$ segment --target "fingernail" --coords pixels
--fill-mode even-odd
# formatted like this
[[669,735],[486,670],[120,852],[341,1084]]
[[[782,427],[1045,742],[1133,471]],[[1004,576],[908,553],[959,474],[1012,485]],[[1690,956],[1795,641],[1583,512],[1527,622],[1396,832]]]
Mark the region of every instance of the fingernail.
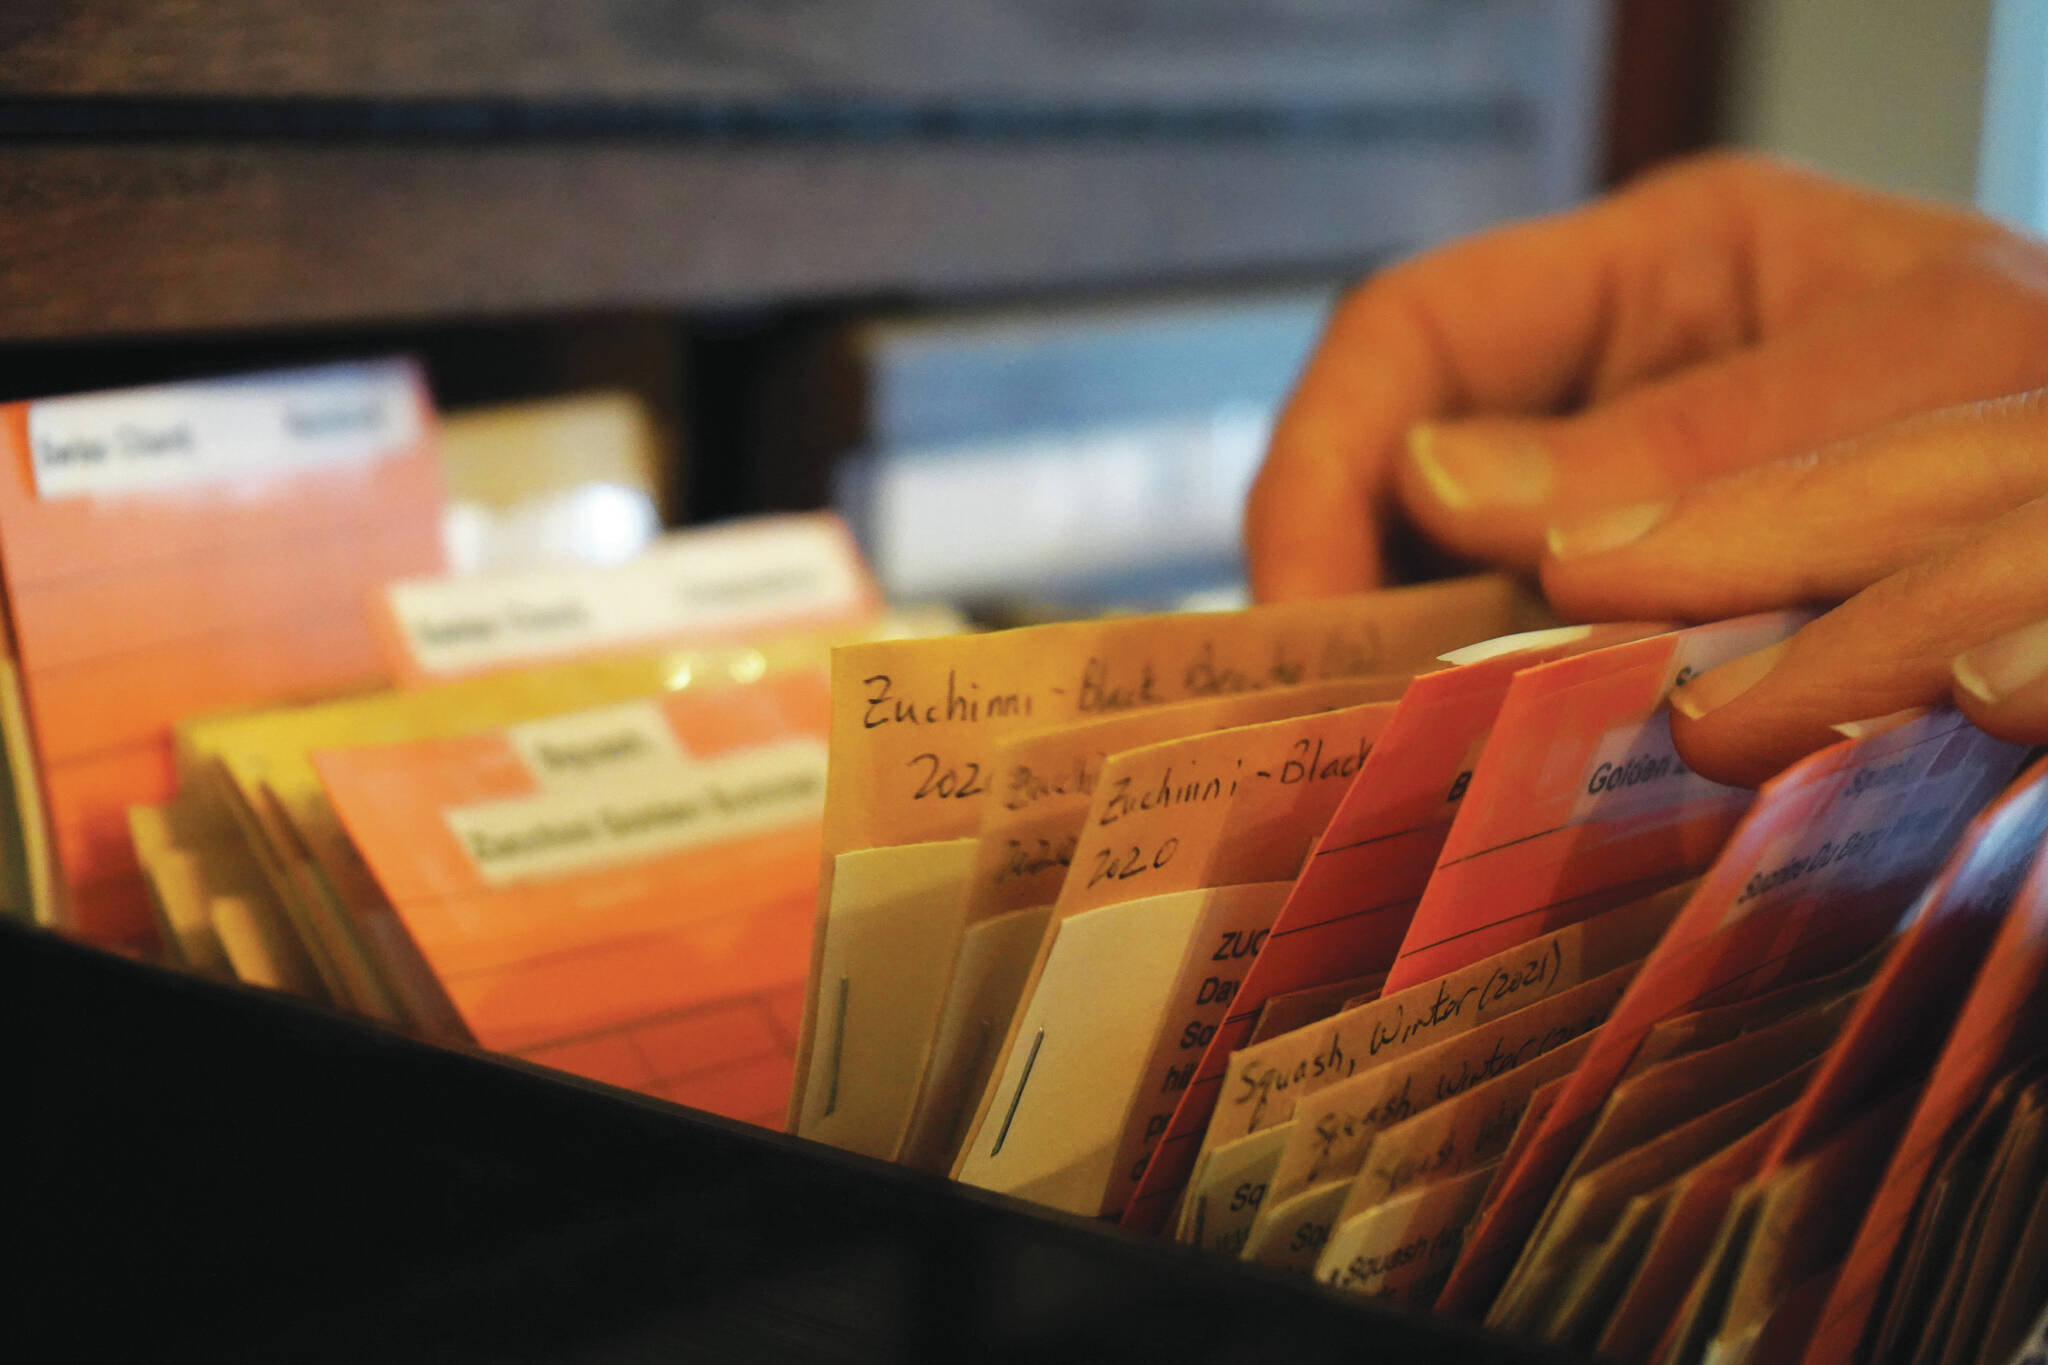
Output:
[[1744,656],[1712,670],[1673,692],[1670,699],[1671,706],[1686,718],[1696,720],[1726,705],[1748,690],[1769,673],[1789,647],[1789,640],[1781,642]]
[[1553,525],[1546,532],[1547,546],[1552,557],[1562,561],[1606,553],[1632,544],[1646,536],[1666,519],[1673,505],[1669,500],[1627,505],[1609,509]]
[[1457,511],[1480,506],[1534,506],[1548,498],[1553,482],[1552,463],[1548,453],[1538,442],[1523,436],[1420,424],[1408,432],[1408,457],[1434,496],[1446,507]]
[[1995,704],[2048,675],[2048,620],[2017,629],[1956,656],[1951,665],[1953,676],[1963,688],[1987,704]]
[[1829,728],[1839,735],[1852,740],[1860,740],[1884,733],[1921,716],[1928,714],[1931,708],[1920,706],[1903,709],[1883,716],[1833,724]]

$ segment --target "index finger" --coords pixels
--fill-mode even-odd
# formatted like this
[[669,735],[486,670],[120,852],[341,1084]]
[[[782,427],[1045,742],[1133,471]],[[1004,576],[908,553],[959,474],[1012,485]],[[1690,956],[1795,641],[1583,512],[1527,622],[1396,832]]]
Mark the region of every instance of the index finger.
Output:
[[1421,419],[1484,412],[1549,413],[1754,341],[1804,313],[1899,275],[1979,227],[1966,215],[1887,200],[1765,163],[1717,157],[1662,176],[1593,206],[1479,236],[1406,262],[1371,279],[1338,308],[1280,421],[1247,507],[1246,538],[1253,591],[1265,601],[1370,587],[1381,578],[1377,525],[1392,457],[1408,428]]

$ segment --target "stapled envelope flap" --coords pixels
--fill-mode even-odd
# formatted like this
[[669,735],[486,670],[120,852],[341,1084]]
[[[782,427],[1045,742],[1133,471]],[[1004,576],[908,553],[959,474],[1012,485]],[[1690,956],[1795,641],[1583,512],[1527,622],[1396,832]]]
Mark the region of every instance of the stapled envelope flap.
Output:
[[820,988],[817,1052],[807,1075],[796,1130],[800,1135],[882,1159],[894,1155],[913,1100],[917,1065],[935,1021],[944,972],[951,965],[960,934],[960,882],[972,862],[977,842],[970,838],[842,853],[834,861],[830,894],[832,929],[814,987]]
[[1285,894],[1285,884],[1261,883],[1168,894],[1086,912],[1059,923],[1039,981],[1013,1034],[1014,1043],[983,1105],[983,1118],[955,1173],[961,1180],[1074,1212],[1098,1214],[1135,1087],[1155,1049],[1158,1034],[1191,950],[1206,926],[1250,905],[1270,915]]

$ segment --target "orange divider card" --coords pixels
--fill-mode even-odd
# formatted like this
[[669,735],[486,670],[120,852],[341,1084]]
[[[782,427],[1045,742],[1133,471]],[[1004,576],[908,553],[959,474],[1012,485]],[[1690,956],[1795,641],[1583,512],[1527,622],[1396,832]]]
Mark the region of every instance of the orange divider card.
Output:
[[414,365],[393,360],[10,404],[0,414],[0,561],[57,854],[75,927],[91,938],[130,939],[149,931],[139,873],[124,827],[127,805],[165,801],[172,792],[170,724],[187,714],[365,686],[383,672],[363,603],[387,577],[439,570],[441,493],[430,400]]
[[685,692],[453,738],[319,752],[313,760],[335,809],[477,1042],[740,1119],[771,1122],[785,1100],[795,1038],[789,1026],[808,956],[829,708],[823,673],[804,670],[709,693]]
[[1389,972],[1388,990],[1402,989],[1656,887],[1696,874],[1709,862],[1752,798],[1750,792],[1713,783],[1688,770],[1673,747],[1665,698],[1679,681],[1785,638],[1803,619],[1794,613],[1775,613],[1715,623],[1613,646],[1522,671],[1511,681],[1425,891]]
[[[1052,924],[1093,909],[1163,892],[1260,882],[1292,881],[1394,709],[1392,702],[1368,704],[1184,738],[1115,755],[1106,763],[1069,872],[1052,913]],[[1195,1058],[1224,1013],[1271,922],[1271,916],[1217,941],[1206,962],[1172,988],[1173,1045],[1153,1058],[1132,1099],[1106,1209],[1120,1211],[1188,1078]],[[1042,965],[1051,953],[1050,937],[1037,954]],[[1011,1030],[1003,1054],[1019,1044]],[[1023,1000],[1030,1001],[1033,984],[1028,979]]]
[[[176,727],[180,789],[212,801],[238,826],[259,862],[279,913],[289,915],[308,950],[340,955],[343,976],[376,985],[370,996],[348,1002],[356,1010],[439,1037],[454,1014],[431,986],[431,975],[409,946],[398,952],[391,945],[408,941],[333,813],[307,754],[317,750],[446,738],[685,689],[699,692],[748,682],[795,667],[818,671],[829,656],[830,638],[809,636],[734,646],[617,655],[504,671],[408,691],[377,691],[307,704],[189,719]],[[333,896],[308,896],[309,885],[325,881]]]
[[1357,778],[1337,809],[1179,1101],[1124,1217],[1125,1225],[1158,1231],[1184,1186],[1219,1093],[1229,1053],[1245,1045],[1263,1004],[1276,995],[1351,976],[1386,971],[1431,872],[1474,761],[1514,674],[1522,668],[1623,642],[1657,630],[1653,625],[1571,626],[1492,640],[1449,656],[1455,666],[1419,676],[1408,689]]
[[[2008,906],[1943,1045],[1901,1139],[1877,1186],[1804,1357],[1813,1362],[1842,1361],[1853,1358],[1873,1309],[1880,1306],[1885,1277],[1925,1181],[1943,1147],[1980,1102],[1993,1081],[2048,1044],[2048,861],[2035,854],[2023,884]],[[2030,828],[2044,775],[2037,764],[1979,830],[1977,845],[1953,875],[1962,881],[1978,857],[1997,868],[2011,853],[2001,847],[2003,833]]]
[[843,522],[831,513],[763,517],[672,533],[633,559],[613,565],[558,566],[440,577],[409,577],[388,583],[374,600],[375,622],[391,673],[407,686],[540,662],[632,649],[742,641],[872,620],[880,611],[880,595]]
[[[989,747],[1004,735],[1180,701],[1414,670],[1450,647],[1526,626],[1539,609],[1513,581],[1493,575],[1320,601],[1279,604],[1234,613],[1145,616],[1040,626],[983,635],[851,647],[834,654],[832,754],[825,825],[826,873],[814,942],[813,985],[837,917],[860,912],[835,886],[829,860],[852,850],[941,843],[977,835],[983,798],[995,789]],[[888,981],[890,962],[909,955],[950,956],[955,928],[932,940],[900,941],[893,952],[875,961],[850,962],[850,981]],[[810,1058],[816,1046],[821,1003],[815,989],[808,996],[798,1062],[798,1095],[811,1095]],[[919,1003],[930,1018],[938,1002]],[[801,1132],[804,1110],[791,1116]]]
[[1601,1105],[1649,1030],[1664,1018],[1761,994],[1784,983],[1845,965],[1884,938],[1970,819],[2011,773],[2018,751],[1982,734],[1953,712],[1941,711],[1902,720],[1810,755],[1762,787],[1757,801],[1633,983],[1587,1060],[1577,1071],[1477,1223],[1440,1302],[1448,1312],[1483,1313]]

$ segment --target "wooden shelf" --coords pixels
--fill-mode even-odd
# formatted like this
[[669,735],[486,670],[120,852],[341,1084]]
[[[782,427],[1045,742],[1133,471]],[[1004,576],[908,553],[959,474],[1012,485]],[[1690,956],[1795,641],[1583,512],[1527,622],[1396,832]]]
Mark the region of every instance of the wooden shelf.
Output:
[[508,98],[529,101],[904,100],[951,104],[970,99],[1069,105],[1333,104],[1554,95],[1557,51],[1589,60],[1605,7],[1594,0],[1370,0],[1305,6],[1292,0],[714,0],[209,0],[13,0],[0,24],[0,97]]
[[0,23],[0,341],[36,341],[622,308],[685,309],[843,298],[941,298],[1356,270],[1380,256],[1576,198],[1588,185],[1603,6],[1588,0],[1395,0],[1310,11],[1288,3],[1107,5],[1070,0],[862,0],[549,3],[240,0],[208,6],[204,23],[174,0],[23,0]]
[[1542,196],[1528,156],[1516,145],[1435,149],[1346,145],[1137,145],[1094,142],[1083,145],[775,145],[730,149],[615,145],[446,147],[213,145],[81,146],[0,149],[0,335],[15,340],[372,321],[617,306],[703,307],[861,294],[921,296],[1156,281],[1221,273],[1339,267],[1525,209]]

